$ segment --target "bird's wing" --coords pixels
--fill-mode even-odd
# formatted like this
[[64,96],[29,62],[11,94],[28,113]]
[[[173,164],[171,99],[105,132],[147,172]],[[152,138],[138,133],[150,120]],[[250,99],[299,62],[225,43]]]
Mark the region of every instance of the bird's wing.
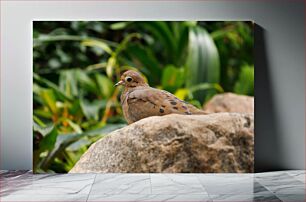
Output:
[[180,114],[187,114],[189,115],[198,112],[203,112],[195,107],[179,99],[175,96],[169,92],[157,89],[151,88],[144,88],[135,90],[128,95],[127,101],[129,114],[136,120],[151,116],[159,116],[173,113]]
[[207,113],[186,102],[182,100],[181,100],[174,95],[166,91],[162,90],[161,91],[165,94],[166,94],[167,99],[165,100],[165,104],[169,106],[170,109],[171,107],[172,113],[186,114],[188,115],[195,114],[207,114]]

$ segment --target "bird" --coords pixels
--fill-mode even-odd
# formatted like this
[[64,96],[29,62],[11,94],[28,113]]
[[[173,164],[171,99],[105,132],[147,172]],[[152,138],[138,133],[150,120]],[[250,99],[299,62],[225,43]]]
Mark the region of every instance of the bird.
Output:
[[132,70],[128,70],[123,73],[120,78],[120,81],[115,84],[115,86],[124,86],[124,89],[120,97],[121,104],[124,117],[129,125],[139,120],[152,116],[161,116],[169,114],[181,114],[185,115],[202,114],[209,114],[204,111],[199,109],[192,105],[178,98],[174,95],[169,92],[151,87],[147,84],[141,74],[136,71]]

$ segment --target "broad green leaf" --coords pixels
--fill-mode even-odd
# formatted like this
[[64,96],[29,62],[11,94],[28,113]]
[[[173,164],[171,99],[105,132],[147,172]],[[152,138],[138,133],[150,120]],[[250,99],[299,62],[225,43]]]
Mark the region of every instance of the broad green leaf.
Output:
[[110,25],[110,28],[113,30],[120,30],[125,28],[132,23],[134,22],[131,21],[126,21],[122,22],[117,22]]
[[83,132],[80,126],[69,119],[65,118],[67,119],[63,119],[68,122],[69,126],[77,133],[82,133]]
[[201,83],[201,84],[196,85],[189,88],[178,89],[175,93],[176,96],[180,99],[185,100],[187,96],[188,97],[191,99],[193,99],[193,94],[198,91],[201,90],[207,91],[208,90],[212,90],[212,89],[219,93],[223,93],[224,91],[220,85],[218,84],[205,83]]
[[65,94],[65,93],[61,91],[57,85],[50,81],[42,77],[35,73],[33,73],[33,75],[34,81],[35,81],[44,85],[54,90],[54,91],[58,96],[60,99],[72,101],[72,98],[66,95]]
[[40,33],[39,37],[34,39],[33,42],[33,47],[35,48],[39,46],[43,45],[44,42],[48,42],[65,41],[96,41],[104,43],[108,45],[108,46],[112,46],[116,47],[118,44],[115,42],[102,39],[98,38],[83,36],[64,35],[54,35],[56,36],[41,34]]
[[189,94],[189,90],[184,88],[183,89],[179,89],[176,91],[174,95],[180,99],[182,100],[186,100],[185,99],[188,95]]
[[179,37],[177,40],[176,57],[176,64],[179,65],[183,64],[186,60],[188,47],[189,31],[189,27],[183,24],[180,24]]
[[47,128],[43,130],[39,130],[45,133],[43,139],[40,141],[39,146],[40,151],[52,150],[53,149],[56,142],[56,140],[58,133],[56,127],[55,128],[53,124],[52,126]]
[[254,95],[254,67],[245,65],[241,69],[240,76],[239,74],[239,79],[236,83],[234,87],[234,92],[239,94],[248,95]]
[[87,39],[85,40],[83,40],[81,44],[83,46],[98,47],[105,51],[106,52],[111,55],[113,51],[112,50],[108,45],[108,44],[102,41]]
[[219,93],[223,93],[224,91],[222,87],[219,84],[215,83],[202,83],[197,85],[196,85],[189,88],[189,94],[191,98],[194,98],[194,94],[195,96],[197,92],[201,91],[207,94],[206,95],[206,96],[203,104],[207,102],[210,99],[216,94]]
[[81,112],[80,99],[75,99],[73,102],[67,103],[69,114],[73,115],[77,115],[76,116]]
[[169,65],[164,68],[162,78],[162,86],[163,86],[165,90],[172,92],[179,88],[184,84],[185,78],[185,72],[184,68],[177,68],[172,65]]
[[40,128],[45,127],[46,127],[46,124],[36,116],[34,114],[33,117],[33,121],[34,119],[33,128],[34,131],[38,131]]
[[109,78],[111,78],[113,74],[113,72],[115,68],[117,61],[116,62],[116,58],[117,57],[113,56],[109,58],[107,62],[106,69],[106,73]]
[[33,93],[37,94],[38,96],[40,93],[41,87],[36,83],[33,83]]
[[127,49],[126,51],[129,56],[138,63],[139,63],[144,67],[144,71],[146,71],[148,75],[152,75],[151,76],[148,80],[154,84],[157,84],[158,81],[161,77],[162,73],[161,69],[162,69],[160,64],[156,56],[153,51],[149,48],[147,48],[139,44],[130,44]]
[[214,89],[218,91],[219,93],[223,93],[224,91],[220,85],[219,84],[209,83],[202,83],[197,85],[196,85],[189,88],[189,91],[193,93],[200,90],[205,90]]
[[82,110],[84,114],[88,120],[93,119],[97,121],[99,118],[99,113],[100,109],[105,108],[106,104],[106,100],[97,100],[91,103],[86,100],[82,99],[80,101],[80,105]]
[[[205,29],[201,27],[196,26],[194,27],[190,27],[189,36],[189,42],[188,55],[186,64],[187,78],[187,82],[186,80],[187,87],[191,87],[200,83],[219,83],[220,73],[220,64],[218,51],[212,39],[209,34]],[[196,99],[200,100],[202,102],[212,95],[216,93],[213,89],[209,91],[199,91],[194,94]]]
[[190,100],[189,103],[195,106],[196,106],[196,107],[201,109],[202,108],[201,103],[197,100]]
[[34,109],[33,112],[34,114],[42,118],[51,119],[52,119],[53,113],[51,111],[42,109]]
[[155,36],[157,42],[161,43],[163,47],[167,54],[167,57],[165,58],[168,63],[172,62],[176,60],[175,54],[172,53],[176,53],[176,43],[174,39],[174,35],[171,31],[170,27],[168,26],[167,22],[161,21],[149,21],[145,22],[142,22],[138,25],[146,29]]
[[88,91],[93,92],[97,92],[96,84],[95,83],[93,79],[89,77],[85,71],[83,70],[78,69],[77,71],[76,69],[76,73],[77,79],[81,86],[87,90]]
[[57,114],[58,113],[58,109],[56,105],[56,98],[52,89],[41,89],[40,92],[40,96],[45,104],[50,110],[53,114]]
[[83,138],[84,137],[88,135],[89,136],[93,136],[100,135],[103,133],[108,133],[114,130],[124,126],[124,125],[115,124],[113,125],[103,129],[102,127],[99,133],[96,129],[96,131],[90,131],[86,133],[78,134],[75,133],[73,134],[58,135],[57,138],[56,143],[52,151],[48,153],[48,155],[44,160],[42,163],[41,167],[45,169],[49,167],[52,162],[53,162],[55,158],[63,152],[64,152],[67,147]]
[[69,146],[67,147],[67,151],[79,151],[81,148],[89,146],[92,142],[87,139],[83,138],[73,143]]
[[84,134],[66,134],[64,135],[59,135],[57,136],[56,143],[54,147],[51,152],[48,153],[47,157],[44,158],[42,162],[40,167],[43,169],[47,169],[57,156],[64,152],[65,150],[68,146],[84,137]]
[[[54,125],[53,124],[45,125],[44,123],[44,126],[42,126],[38,124],[34,121],[33,122],[33,130],[38,132],[42,135],[45,136],[51,132],[54,128]],[[37,119],[36,120],[37,122]]]
[[112,81],[107,77],[101,74],[96,74],[95,77],[96,75],[96,79],[100,92],[100,94],[105,98],[109,98],[111,97],[114,90],[114,85]]
[[64,93],[69,97],[73,97],[78,95],[78,90],[77,83],[76,72],[73,70],[65,70],[60,72],[59,83],[59,87],[62,92],[66,92]]
[[105,69],[107,65],[107,63],[105,62],[101,62],[103,63],[99,63],[87,66],[85,69],[88,71],[91,71],[99,69]]
[[127,34],[123,39],[115,50],[115,54],[114,57],[118,56],[119,54],[120,53],[127,48],[127,46],[130,42],[131,40],[136,38],[137,39],[141,39],[142,35],[139,33],[129,33],[131,34]]
[[113,131],[121,128],[127,125],[125,124],[106,124],[106,125],[100,128],[99,128],[86,132],[86,135],[90,136],[94,136],[103,134],[107,134]]

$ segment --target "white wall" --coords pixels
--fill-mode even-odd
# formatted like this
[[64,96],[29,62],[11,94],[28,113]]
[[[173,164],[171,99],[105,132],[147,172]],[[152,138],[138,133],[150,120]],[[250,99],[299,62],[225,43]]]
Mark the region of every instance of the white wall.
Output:
[[305,77],[305,27],[304,4],[303,0],[259,1],[252,0],[246,1],[207,1],[185,1],[87,1],[66,2],[54,1],[0,1],[1,5],[1,148],[1,169],[32,169],[32,46],[32,20],[121,20],[125,19],[146,20],[254,20],[259,26],[255,36],[255,78],[255,124],[256,132],[255,165],[257,170],[278,169],[305,169],[305,87],[304,83]]

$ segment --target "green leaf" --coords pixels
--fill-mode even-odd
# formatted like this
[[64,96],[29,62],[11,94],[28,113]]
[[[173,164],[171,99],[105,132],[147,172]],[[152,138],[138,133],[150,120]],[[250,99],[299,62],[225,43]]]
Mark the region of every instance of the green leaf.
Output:
[[87,139],[83,138],[73,143],[69,146],[68,146],[66,150],[69,151],[79,151],[81,148],[86,147],[92,143],[92,142]]
[[143,36],[139,33],[129,33],[131,34],[127,34],[120,43],[118,47],[115,49],[115,53],[114,53],[113,57],[117,57],[122,51],[126,49],[128,45],[131,41],[131,40],[136,38],[137,39],[141,39],[142,37]]
[[164,89],[168,91],[173,92],[177,89],[181,87],[184,83],[185,79],[185,72],[184,68],[176,68],[176,67],[172,65],[169,65],[164,68],[162,78],[162,85]]
[[82,70],[78,69],[77,71],[76,69],[76,73],[77,79],[81,86],[87,90],[88,91],[96,93],[97,87],[96,89],[96,85],[93,79],[90,78],[84,70]]
[[171,56],[170,60],[166,62],[170,62],[176,59],[173,57],[173,53],[175,53],[176,45],[176,43],[174,39],[174,35],[171,31],[170,27],[168,26],[167,22],[161,21],[150,21],[148,22],[143,22],[139,24],[140,26],[145,28],[155,36],[157,42],[160,42],[165,50],[166,50],[168,57]]
[[178,89],[175,93],[174,95],[180,99],[182,100],[186,100],[185,99],[188,95],[189,94],[189,90],[185,88],[181,88],[183,89]]
[[82,46],[96,47],[100,48],[106,52],[111,55],[113,51],[112,50],[108,45],[108,44],[102,41],[95,40],[89,39],[85,39],[87,40],[83,40],[81,43]]
[[65,92],[65,95],[69,97],[74,97],[78,95],[78,90],[77,83],[76,74],[75,70],[65,70],[60,72],[59,83],[59,87],[62,92]]
[[234,88],[234,92],[238,94],[249,95],[254,95],[254,67],[245,65],[245,66],[242,67],[239,77],[238,81],[235,84]]
[[[33,118],[34,122],[33,124],[34,128],[33,127],[34,131],[36,130],[34,129],[39,130],[40,127],[46,127],[46,124],[36,116],[33,114]],[[36,122],[38,123],[35,123]],[[35,126],[36,125],[38,126]]]
[[131,21],[127,21],[123,22],[119,22],[111,24],[110,27],[112,30],[120,30],[125,28],[132,23],[134,22]]
[[38,132],[43,135],[43,139],[41,140],[39,144],[39,148],[40,152],[42,152],[48,150],[52,150],[56,142],[56,140],[58,133],[56,128],[53,124],[46,127],[41,127],[37,124],[34,121],[33,124],[33,130]]
[[83,132],[80,126],[69,119],[66,118],[63,120],[67,121],[71,128],[77,133],[82,133]]
[[111,97],[114,90],[114,85],[113,83],[109,78],[105,76],[100,74],[96,74],[95,77],[96,75],[96,79],[100,92],[100,94],[105,98],[109,98]]
[[106,68],[106,72],[107,76],[111,78],[113,74],[113,70],[114,70],[117,63],[116,57],[114,56],[113,56],[109,58],[107,62]]
[[50,110],[53,114],[57,114],[58,112],[58,110],[56,104],[56,99],[52,89],[41,89],[40,92],[40,96],[45,104]]
[[97,100],[91,103],[86,100],[82,99],[80,99],[80,105],[83,112],[87,119],[89,120],[93,119],[97,121],[99,118],[99,111],[100,109],[105,108],[106,104],[106,100]]
[[37,94],[38,96],[40,93],[41,87],[36,83],[33,83],[33,93]]
[[44,169],[48,168],[57,156],[64,152],[67,147],[83,138],[83,137],[88,136],[93,136],[100,135],[103,133],[108,133],[114,130],[124,126],[123,124],[115,124],[104,128],[105,129],[101,128],[100,131],[98,129],[93,131],[90,131],[86,133],[78,134],[72,134],[58,135],[57,138],[56,143],[53,149],[44,160],[42,163],[41,167]]
[[200,90],[205,90],[214,89],[219,93],[223,93],[224,91],[223,89],[219,84],[215,83],[202,83],[197,85],[196,85],[189,88],[189,90],[192,94],[193,93]]
[[[49,111],[45,110],[39,109],[34,109],[33,112],[34,114],[42,118],[51,119],[52,119],[53,114],[52,113],[52,112],[48,110]],[[37,122],[35,119],[34,120]]]
[[65,150],[68,146],[84,137],[84,134],[67,134],[63,135],[58,135],[56,141],[56,143],[54,147],[51,152],[49,152],[47,156],[41,163],[40,167],[45,170],[47,169],[57,156],[64,152]]
[[130,44],[127,49],[126,51],[129,56],[138,63],[139,63],[144,67],[144,71],[148,72],[146,73],[150,75],[151,75],[150,80],[153,84],[157,84],[161,76],[162,71],[160,70],[162,69],[160,64],[158,60],[153,51],[149,48],[147,48],[139,44]]
[[219,93],[223,93],[224,91],[222,87],[218,84],[208,83],[200,83],[202,84],[198,84],[189,88],[184,88],[178,89],[175,93],[175,94],[179,99],[184,100],[187,98],[185,97],[189,97],[189,99],[193,99],[194,98],[193,94],[198,91],[203,90],[201,91],[214,90]]
[[201,109],[202,108],[201,103],[197,100],[190,100],[189,103],[195,106],[196,106],[196,107]]
[[48,35],[40,34],[39,37],[34,39],[33,42],[33,47],[36,48],[39,46],[43,45],[43,43],[47,42],[66,41],[96,41],[104,43],[110,46],[112,46],[116,47],[118,44],[115,42],[110,41],[92,37],[82,36],[64,35]]
[[33,130],[38,132],[42,135],[45,136],[51,132],[53,130],[54,126],[53,124],[48,125],[48,126],[44,124],[42,127],[39,123],[38,125],[34,120],[33,122]]
[[92,137],[93,136],[104,134],[107,134],[113,131],[124,127],[125,126],[127,125],[125,124],[106,124],[106,125],[100,128],[99,128],[86,132],[86,136],[87,135]]
[[[200,83],[219,83],[220,73],[220,64],[218,51],[214,42],[207,31],[204,28],[197,26],[193,27],[190,27],[189,36],[189,44],[187,62],[186,61],[187,82],[186,80],[187,87],[191,87]],[[213,90],[208,91],[199,91],[195,93],[195,98],[203,102],[206,98],[211,96],[212,94],[217,93]]]
[[74,100],[70,97],[66,95],[65,94],[65,93],[61,91],[57,85],[42,77],[35,73],[33,73],[33,77],[34,81],[35,81],[44,85],[54,90],[54,91],[58,96],[59,98],[63,100],[67,100],[71,101]]
[[188,26],[184,24],[180,24],[179,36],[177,40],[176,57],[176,64],[179,65],[183,64],[186,60],[187,54],[188,43],[189,35],[189,28]]

